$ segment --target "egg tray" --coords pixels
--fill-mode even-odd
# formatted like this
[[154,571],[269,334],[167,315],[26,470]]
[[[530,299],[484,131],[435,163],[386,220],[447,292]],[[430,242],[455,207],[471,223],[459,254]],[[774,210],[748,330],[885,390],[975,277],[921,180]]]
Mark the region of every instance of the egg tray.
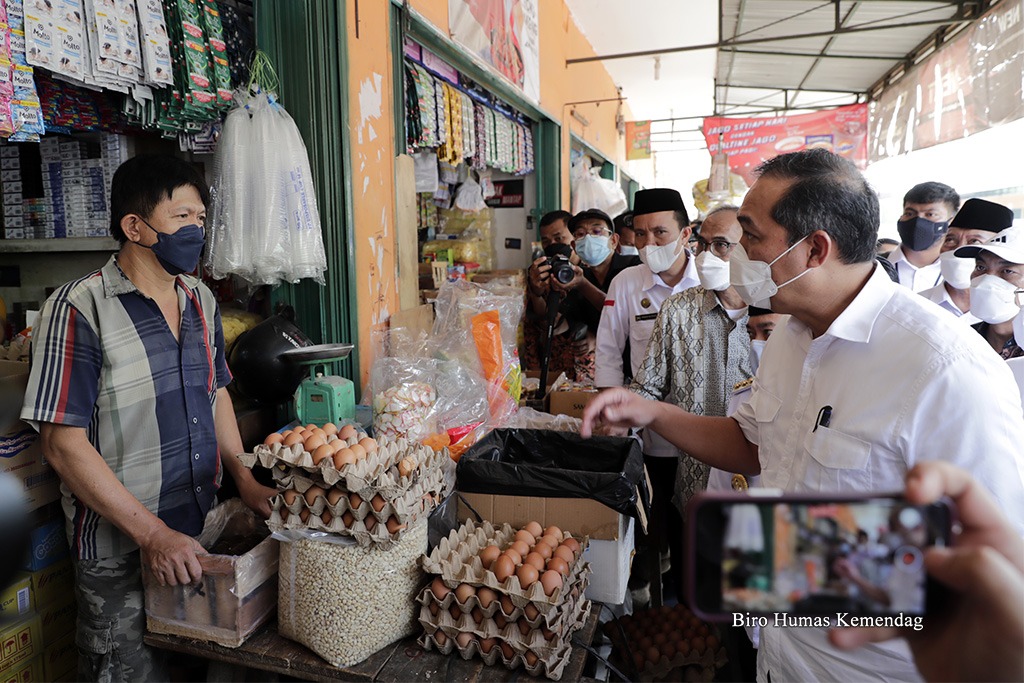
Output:
[[[361,547],[377,546],[385,550],[389,549],[401,540],[405,532],[417,519],[430,514],[440,501],[439,497],[404,519],[397,520],[404,526],[393,534],[387,531],[386,522],[379,519],[372,531],[368,530],[365,521],[366,517],[354,520],[352,526],[346,527],[342,521],[341,516],[334,516],[329,524],[325,524],[319,514],[311,514],[304,523],[299,514],[290,512],[287,507],[277,507],[284,504],[280,495],[273,500],[275,505],[267,522],[268,528],[273,531],[312,529],[354,538]],[[315,504],[321,507],[322,514],[325,501],[318,499]],[[298,505],[301,501],[295,501],[294,505]],[[305,505],[303,500],[300,505]]]
[[[300,443],[287,447],[282,444],[257,445],[252,453],[243,453],[238,456],[244,466],[251,467],[257,463],[273,471],[275,482],[283,488],[296,488],[300,485],[310,486],[315,484],[327,487],[337,487],[356,492],[370,488],[389,492],[392,496],[415,485],[416,476],[400,477],[397,470],[398,463],[407,457],[414,457],[416,464],[414,475],[422,470],[431,470],[444,464],[445,458],[451,463],[447,450],[436,452],[430,448],[400,439],[396,441],[381,440],[375,452],[352,464],[336,468],[331,458],[324,458],[318,465],[313,464],[312,456]],[[348,446],[357,443],[360,434],[345,441]],[[334,436],[327,442],[332,444],[339,438]]]
[[[568,641],[572,633],[584,625],[592,604],[582,596],[586,586],[580,585],[580,591],[560,609],[556,619],[550,625],[543,614],[539,615],[532,620],[526,618],[522,609],[517,607],[512,613],[520,616],[509,619],[504,629],[497,624],[496,615],[503,615],[496,600],[489,608],[479,624],[471,615],[472,607],[464,609],[456,602],[454,594],[449,594],[440,604],[437,616],[431,614],[430,605],[439,603],[427,586],[417,599],[421,603],[418,620],[426,632],[432,633],[440,628],[448,636],[455,637],[461,632],[471,632],[479,638],[501,638],[523,650],[530,649],[539,655],[541,651],[550,652],[560,649],[561,644]],[[452,605],[457,605],[462,613],[458,620],[449,612]],[[554,634],[550,640],[543,635],[543,627]],[[519,622],[525,623],[529,628],[524,635]],[[466,603],[478,606],[474,596]]]
[[[676,654],[670,659],[663,656],[653,665],[648,662],[639,672],[639,680],[645,681],[656,680],[683,680],[677,671],[687,666],[700,666],[705,674],[711,673],[711,675],[701,680],[712,680],[714,671],[724,666],[729,661],[725,647],[720,647],[713,652],[706,649],[701,653],[690,652],[686,655]],[[614,651],[612,660],[621,666],[625,665],[620,651]]]
[[443,654],[447,655],[455,651],[466,661],[477,655],[490,667],[499,662],[511,670],[521,667],[532,676],[537,677],[544,676],[552,680],[559,680],[571,656],[571,646],[566,644],[556,653],[542,657],[538,655],[537,661],[532,665],[527,663],[525,653],[515,652],[512,658],[507,659],[501,650],[500,643],[496,643],[488,653],[483,652],[478,641],[474,640],[465,648],[458,647],[454,639],[446,638],[445,643],[441,646],[435,641],[436,633],[432,634],[423,633],[416,642],[426,650],[436,649]]
[[[570,575],[563,580],[563,586],[555,590],[550,596],[545,593],[539,580],[523,590],[518,578],[515,574],[500,582],[492,571],[484,568],[479,556],[481,550],[491,543],[503,549],[514,539],[515,531],[508,523],[497,528],[487,520],[479,524],[469,519],[458,529],[452,530],[448,537],[442,538],[433,551],[422,559],[424,571],[431,574],[440,575],[445,584],[453,589],[461,583],[477,586],[485,586],[510,596],[516,606],[523,607],[531,601],[542,612],[549,612],[565,600],[572,586],[576,585],[584,574],[589,576],[589,564],[581,560],[588,544],[588,538],[580,540],[580,553],[570,567]],[[563,539],[574,537],[563,531]]]
[[356,519],[362,520],[371,515],[375,516],[381,523],[394,515],[400,524],[423,511],[425,504],[432,506],[434,498],[443,499],[445,492],[444,481],[438,477],[438,481],[420,481],[418,485],[407,491],[400,498],[390,499],[382,495],[383,504],[379,511],[373,510],[373,501],[379,493],[365,497],[359,493],[362,500],[358,507],[352,508],[349,492],[343,491],[338,501],[333,505],[328,502],[326,495],[338,489],[333,489],[317,496],[311,506],[301,494],[289,506],[286,502],[282,491],[271,500],[272,508],[280,511],[282,517],[286,517],[286,512],[297,516],[304,510],[309,510],[311,515],[320,516],[325,510],[329,510],[333,517],[341,518],[347,511]]

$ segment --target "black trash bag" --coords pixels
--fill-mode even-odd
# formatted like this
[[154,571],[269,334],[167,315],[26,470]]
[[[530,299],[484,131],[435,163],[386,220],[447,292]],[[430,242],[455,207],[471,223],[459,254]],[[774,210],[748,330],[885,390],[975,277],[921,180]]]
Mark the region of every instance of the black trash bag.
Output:
[[[543,430],[517,429],[495,429],[466,452],[459,460],[456,471],[456,489],[461,492],[556,498],[583,498],[595,500],[623,514],[636,518],[645,524],[650,512],[650,499],[640,443],[634,438],[606,437],[584,438],[574,433]],[[639,516],[638,509],[643,510],[643,519]]]

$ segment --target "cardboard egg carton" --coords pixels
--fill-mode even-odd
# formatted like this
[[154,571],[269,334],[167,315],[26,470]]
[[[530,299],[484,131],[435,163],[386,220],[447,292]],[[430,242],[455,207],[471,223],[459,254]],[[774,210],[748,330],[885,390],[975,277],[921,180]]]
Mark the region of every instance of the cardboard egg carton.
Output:
[[[566,624],[571,622],[580,610],[589,611],[590,603],[584,596],[589,582],[589,576],[582,576],[578,584],[570,587],[568,599],[554,609],[547,612],[538,609],[531,619],[526,608],[512,604],[512,612],[507,612],[501,603],[501,599],[496,599],[485,608],[475,593],[463,603],[459,602],[454,591],[450,591],[442,600],[435,595],[429,583],[416,599],[420,604],[420,620],[422,624],[440,624],[442,620],[438,616],[443,612],[451,616],[453,606],[461,612],[462,618],[452,618],[453,625],[460,626],[461,630],[472,630],[476,622],[473,618],[474,614],[482,615],[483,621],[490,622],[498,631],[503,630],[499,616],[510,624],[516,624],[522,619],[532,629],[545,629],[556,632],[562,632]],[[487,637],[498,635],[488,630]],[[462,621],[468,616],[472,623]]]
[[[298,490],[302,493],[311,486],[336,487],[355,492],[373,489],[392,499],[414,486],[421,477],[443,473],[446,467],[451,468],[452,461],[446,450],[436,452],[428,447],[408,442],[403,439],[396,441],[382,440],[374,453],[340,469],[336,468],[332,458],[325,458],[314,466],[311,455],[299,443],[289,447],[278,444],[257,446],[252,454],[241,454],[239,458],[245,466],[250,467],[257,463],[272,470],[278,488]],[[399,474],[399,464],[410,457],[413,465],[413,472],[405,477]],[[347,446],[356,442],[356,436],[347,440]],[[336,437],[327,443],[334,443]]]
[[724,666],[728,662],[727,650],[723,647],[719,647],[714,652],[706,649],[701,653],[690,652],[684,655],[677,653],[671,658],[663,657],[653,664],[649,662],[639,672],[639,680],[647,681],[672,680],[681,680],[679,672],[683,667],[696,666],[702,669],[702,680],[711,681],[716,670]]
[[[380,520],[373,511],[359,519],[353,518],[350,525],[345,524],[344,515],[332,516],[326,524],[321,517],[323,511],[332,509],[321,499],[315,500],[315,508],[321,509],[319,514],[310,513],[304,522],[301,516],[301,510],[305,509],[305,500],[296,500],[292,505],[299,510],[294,512],[283,506],[283,498],[278,496],[274,498],[274,507],[266,524],[273,532],[298,529],[311,529],[340,535],[353,537],[361,547],[378,546],[386,550],[396,545],[416,520],[429,514],[436,507],[437,501],[399,521],[400,527],[393,533],[388,530],[386,520]],[[368,524],[369,518],[376,521]],[[338,505],[333,507],[341,507],[341,500]]]
[[[436,616],[431,613],[429,605],[421,605],[419,620],[425,632],[431,635],[439,629],[452,639],[462,633],[471,633],[478,639],[497,638],[509,644],[516,652],[525,653],[528,649],[543,658],[559,653],[570,642],[572,634],[584,626],[591,609],[591,603],[581,596],[577,599],[573,599],[563,618],[559,619],[556,628],[547,629],[536,623],[531,624],[524,616],[516,620],[507,620],[504,626],[500,626],[501,613],[488,617],[482,617],[479,624],[470,612],[462,611],[458,619],[453,616],[450,605],[445,609],[439,609]],[[436,605],[435,599],[431,595],[430,600]]]
[[[446,655],[456,651],[465,661],[477,655],[490,667],[500,661],[505,667],[511,670],[522,666],[533,677],[544,676],[552,680],[559,680],[570,657],[572,647],[567,643],[556,654],[543,657],[534,653],[537,657],[533,664],[528,663],[527,654],[515,651],[508,658],[501,648],[501,641],[494,642],[490,650],[484,653],[479,641],[474,638],[466,647],[459,647],[454,638],[448,638],[443,632],[437,631],[431,634],[423,633],[417,641],[425,650],[435,649]],[[443,644],[437,642],[443,639]]]
[[[427,573],[440,575],[445,584],[452,588],[464,583],[475,586],[486,586],[501,593],[507,594],[517,606],[524,607],[531,602],[542,612],[549,612],[566,600],[572,589],[581,579],[581,575],[589,576],[589,564],[580,560],[588,544],[588,539],[576,539],[580,544],[580,552],[570,567],[568,577],[563,578],[563,585],[548,596],[538,580],[524,590],[515,574],[502,581],[498,580],[493,571],[484,568],[479,556],[480,551],[487,546],[493,544],[504,550],[514,538],[516,530],[506,523],[497,528],[488,521],[478,524],[468,519],[460,528],[452,531],[448,537],[442,539],[431,553],[423,558],[423,568]],[[563,539],[574,537],[563,531]]]

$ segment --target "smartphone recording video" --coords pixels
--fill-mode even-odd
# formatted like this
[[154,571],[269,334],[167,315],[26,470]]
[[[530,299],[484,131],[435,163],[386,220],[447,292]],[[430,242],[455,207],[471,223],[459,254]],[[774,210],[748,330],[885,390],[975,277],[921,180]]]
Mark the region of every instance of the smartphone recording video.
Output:
[[923,563],[924,549],[950,543],[951,511],[945,504],[915,506],[896,496],[821,499],[802,496],[758,496],[723,494],[696,496],[691,503],[689,518],[691,570],[688,577],[692,603],[705,618],[732,618],[734,614],[751,615],[924,615],[937,599],[938,588],[928,580]]

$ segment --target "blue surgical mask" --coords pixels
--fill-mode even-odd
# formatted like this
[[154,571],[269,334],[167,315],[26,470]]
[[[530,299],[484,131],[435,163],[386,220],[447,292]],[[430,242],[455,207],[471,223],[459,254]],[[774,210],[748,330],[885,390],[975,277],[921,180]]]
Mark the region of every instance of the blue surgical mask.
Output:
[[202,227],[194,224],[183,226],[174,233],[163,233],[156,230],[143,218],[143,223],[157,234],[157,242],[149,247],[163,267],[170,275],[174,276],[195,271],[199,263],[205,243],[205,232]]
[[626,256],[633,255],[639,256],[639,252],[638,248],[634,246],[623,245],[619,247],[619,253]]
[[612,252],[609,236],[588,235],[576,240],[575,251],[586,264],[592,267],[597,266],[604,262]]

